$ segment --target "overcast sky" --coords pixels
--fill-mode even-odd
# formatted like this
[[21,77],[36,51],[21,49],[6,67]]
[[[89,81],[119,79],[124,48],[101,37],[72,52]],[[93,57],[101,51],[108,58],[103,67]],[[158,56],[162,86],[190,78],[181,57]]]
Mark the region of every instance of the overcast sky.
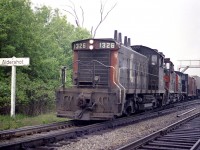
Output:
[[[115,29],[122,33],[122,36],[127,36],[131,38],[131,45],[143,45],[152,48],[164,53],[166,57],[170,57],[175,65],[175,69],[176,71],[179,64],[178,60],[188,59],[195,60],[200,60],[200,0],[107,0],[105,7],[105,14],[116,3],[117,3],[116,7],[112,10],[106,19],[99,28],[95,37],[98,38],[112,38],[114,34]],[[100,20],[100,0],[72,0],[76,7],[78,14],[81,20],[81,15],[80,6],[83,8],[85,17],[84,25],[89,31],[93,25],[94,29]],[[34,4],[38,6],[43,4],[49,6],[53,8],[57,8],[61,9],[70,10],[67,5],[73,6],[72,5],[69,0],[31,0]],[[200,67],[195,69],[188,69],[187,73],[200,76]],[[73,25],[75,23],[73,18],[70,14],[66,14],[68,19]],[[101,0],[104,4],[106,1]]]

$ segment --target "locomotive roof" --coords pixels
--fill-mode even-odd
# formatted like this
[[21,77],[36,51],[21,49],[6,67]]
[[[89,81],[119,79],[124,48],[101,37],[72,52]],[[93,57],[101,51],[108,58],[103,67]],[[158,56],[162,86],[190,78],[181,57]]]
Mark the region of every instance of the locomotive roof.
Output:
[[131,48],[131,46],[127,46],[123,44],[125,43],[122,43],[112,38],[86,38],[88,39],[79,40],[72,42],[72,46],[75,42],[76,43],[85,41],[94,40],[109,41],[110,41],[114,42],[122,48],[126,48],[127,50],[132,51],[135,53],[136,53],[141,56],[143,57],[147,57],[144,55],[143,55]]
[[134,50],[129,46],[128,47],[122,44],[121,46],[122,48],[126,48],[126,50],[132,51],[134,53],[141,56],[142,57],[148,58],[144,55],[142,54],[141,54],[138,52]]
[[132,45],[131,47],[136,50],[139,50],[141,48],[146,48],[150,50],[163,57],[165,57],[165,56],[162,52],[158,52],[158,50],[157,49],[153,49],[146,46],[140,45]]
[[71,43],[81,42],[81,41],[94,40],[99,40],[112,41],[116,43],[118,42],[114,39],[110,38],[88,38],[86,39],[78,40]]

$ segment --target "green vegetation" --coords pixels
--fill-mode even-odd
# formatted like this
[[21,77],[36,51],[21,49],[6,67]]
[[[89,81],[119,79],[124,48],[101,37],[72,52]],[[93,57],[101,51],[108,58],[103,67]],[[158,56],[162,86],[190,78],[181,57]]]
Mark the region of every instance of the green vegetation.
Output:
[[[0,0],[0,58],[23,57],[30,57],[30,66],[17,67],[16,113],[24,114],[33,116],[48,112],[52,112],[55,108],[55,89],[60,86],[60,70],[61,66],[72,64],[72,55],[71,44],[73,41],[91,37],[90,33],[85,29],[78,27],[76,27],[69,23],[66,16],[61,16],[58,10],[53,10],[45,6],[41,8],[36,8],[32,9],[30,1],[26,0]],[[10,97],[11,67],[0,67],[0,114],[9,114],[10,110]],[[69,74],[67,86],[71,84],[70,76]],[[71,73],[71,70],[67,71]]]
[[51,114],[38,115],[40,116],[33,117],[29,117],[25,115],[19,114],[15,116],[17,117],[13,118],[12,118],[8,115],[0,115],[0,130],[14,129],[26,126],[30,126],[37,125],[46,124],[50,123],[63,121],[67,121],[67,119],[65,118],[61,118],[55,117],[57,116],[53,113],[49,113]]

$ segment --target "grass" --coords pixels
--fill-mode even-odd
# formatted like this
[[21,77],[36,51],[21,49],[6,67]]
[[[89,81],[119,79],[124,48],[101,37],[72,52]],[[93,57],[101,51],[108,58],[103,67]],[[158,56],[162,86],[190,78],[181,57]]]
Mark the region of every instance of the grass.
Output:
[[0,130],[14,129],[26,126],[30,126],[37,125],[46,124],[56,122],[65,121],[69,119],[63,118],[59,118],[54,114],[56,113],[49,113],[51,114],[46,114],[33,117],[23,115],[19,114],[16,115],[15,118],[13,118],[8,115],[0,115]]

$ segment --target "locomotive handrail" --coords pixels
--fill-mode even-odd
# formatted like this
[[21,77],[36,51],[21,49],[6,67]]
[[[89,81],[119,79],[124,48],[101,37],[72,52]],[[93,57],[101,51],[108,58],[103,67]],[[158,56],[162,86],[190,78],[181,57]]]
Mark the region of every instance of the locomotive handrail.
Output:
[[[122,69],[129,69],[126,67],[123,67],[119,68],[118,82],[123,89],[124,89],[124,92],[123,95],[124,93],[123,98],[124,100],[126,96],[125,91],[126,91],[125,87],[121,84],[119,79],[120,77],[121,68]],[[122,103],[122,109],[124,107],[124,103]]]
[[[105,67],[112,68],[114,70],[113,77],[113,82],[119,90],[119,103],[117,104],[121,104],[122,103],[122,99],[126,98],[125,97],[125,90],[126,90],[124,86],[121,84],[119,80],[120,74],[121,69],[129,69],[125,67],[119,68],[119,74],[117,79],[117,72],[115,67],[114,66],[110,66],[106,65],[101,62],[97,60],[91,60],[90,62],[86,63],[82,63],[81,60],[77,60],[75,61],[74,61],[70,64],[66,66],[66,70],[68,70],[72,64],[78,63],[86,65],[90,64],[92,62],[96,62],[100,64]],[[139,71],[146,74],[153,76],[156,76],[157,78],[157,75],[151,74],[144,71],[143,71],[136,69],[132,69],[135,71]],[[122,96],[122,88],[124,92],[123,97]],[[118,81],[118,83],[115,82]]]
[[119,85],[114,81],[114,78],[116,78],[117,81],[117,74],[116,70],[114,66],[108,66],[102,63],[97,60],[91,60],[97,62],[105,67],[108,67],[113,69],[115,73],[115,77],[114,74],[113,75],[113,83],[116,85],[120,92],[118,93],[120,94],[119,97],[119,104],[123,103],[122,102],[121,97],[121,89]]
[[[119,90],[119,95],[120,93],[119,98],[119,104],[123,103],[122,102],[121,97],[121,93],[122,89],[120,87],[115,81],[116,80],[117,82],[117,74],[116,70],[114,66],[109,66],[104,64],[97,60],[93,60],[90,62],[86,64],[90,64],[92,62],[96,62],[104,66],[105,67],[112,68],[113,69],[115,73],[113,75],[113,82],[117,87]],[[78,60],[74,61],[74,62],[69,65],[71,65],[75,63],[80,63],[82,62],[79,60]],[[81,63],[83,64],[85,65],[85,63]],[[68,69],[67,65],[66,68],[67,69]]]
[[[62,73],[63,73],[63,69],[68,70],[70,65],[71,65],[80,61],[81,60],[77,60],[73,62],[69,65],[63,66],[61,67],[61,71],[60,75],[61,79],[64,77]],[[64,87],[63,82],[62,85],[59,87]],[[65,77],[67,74],[68,73],[65,73]],[[65,80],[66,80],[66,79],[65,78]]]

